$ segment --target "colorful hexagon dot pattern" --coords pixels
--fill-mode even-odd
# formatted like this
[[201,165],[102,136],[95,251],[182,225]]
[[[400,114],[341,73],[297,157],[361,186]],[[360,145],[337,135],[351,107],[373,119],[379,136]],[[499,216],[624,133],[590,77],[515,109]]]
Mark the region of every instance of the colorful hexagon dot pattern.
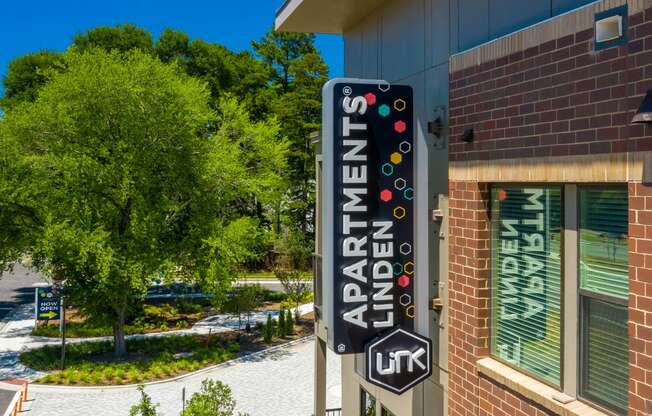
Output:
[[394,169],[393,165],[389,163],[384,163],[381,168],[382,172],[385,176],[389,176],[393,175],[394,171]]
[[399,277],[397,282],[399,286],[404,288],[408,286],[410,283],[410,279],[407,275],[403,275]]
[[404,99],[398,99],[394,101],[394,108],[398,111],[400,112],[405,110],[407,105]]

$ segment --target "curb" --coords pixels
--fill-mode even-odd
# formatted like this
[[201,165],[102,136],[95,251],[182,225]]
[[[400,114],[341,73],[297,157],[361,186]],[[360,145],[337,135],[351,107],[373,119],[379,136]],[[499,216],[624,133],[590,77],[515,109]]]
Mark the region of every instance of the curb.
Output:
[[[142,383],[145,387],[174,382],[187,378],[202,374],[217,369],[230,366],[247,361],[251,358],[265,355],[279,350],[308,342],[314,339],[316,335],[311,335],[281,344],[259,351],[249,354],[189,373],[172,378],[145,383]],[[51,392],[56,390],[75,391],[91,391],[114,390],[125,390],[137,388],[140,384],[135,384],[112,386],[68,386],[41,384],[30,384],[30,390],[34,392]],[[0,381],[0,388],[5,388],[5,386],[13,386],[4,382]]]

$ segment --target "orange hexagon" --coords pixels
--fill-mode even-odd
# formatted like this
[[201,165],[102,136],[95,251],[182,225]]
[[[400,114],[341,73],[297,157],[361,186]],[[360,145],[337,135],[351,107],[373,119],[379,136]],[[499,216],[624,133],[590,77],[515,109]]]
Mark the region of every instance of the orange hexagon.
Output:
[[395,152],[391,154],[390,159],[393,164],[397,165],[401,163],[402,161],[402,154],[398,152]]

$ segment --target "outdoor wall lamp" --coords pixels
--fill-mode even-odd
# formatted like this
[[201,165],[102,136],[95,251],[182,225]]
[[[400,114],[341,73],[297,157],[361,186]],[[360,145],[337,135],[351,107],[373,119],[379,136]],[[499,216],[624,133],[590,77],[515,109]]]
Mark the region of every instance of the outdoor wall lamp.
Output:
[[647,124],[652,123],[652,89],[648,89],[647,93],[636,114],[633,118],[631,122],[633,125],[634,123],[641,124]]
[[461,140],[468,143],[472,143],[474,140],[474,130],[473,128],[469,128],[464,131],[462,135]]

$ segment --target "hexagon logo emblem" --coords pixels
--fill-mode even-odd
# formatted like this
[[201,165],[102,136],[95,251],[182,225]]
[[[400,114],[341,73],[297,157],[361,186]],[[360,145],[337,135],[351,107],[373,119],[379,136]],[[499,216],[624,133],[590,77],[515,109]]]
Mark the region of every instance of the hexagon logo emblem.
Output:
[[414,196],[414,192],[413,188],[409,187],[404,190],[404,198],[407,200],[413,200]]
[[404,141],[400,143],[399,148],[400,151],[405,154],[410,152],[411,150],[411,145],[409,142],[405,141]]
[[386,176],[390,176],[393,175],[394,171],[394,169],[393,165],[389,163],[386,163],[382,165],[381,169],[382,173]]
[[397,282],[400,287],[404,288],[410,285],[410,279],[407,275],[403,275],[398,278]]
[[373,341],[367,345],[366,350],[367,369],[366,378],[369,382],[399,395],[431,376],[432,369],[431,365],[432,357],[432,340],[402,328],[396,328],[384,336]]
[[414,273],[414,263],[410,261],[411,262],[406,262],[404,266],[404,272],[409,275],[415,274]]
[[380,106],[379,105],[378,112],[382,117],[386,117],[391,113],[390,108],[388,105],[384,104]]
[[411,296],[408,294],[404,294],[400,296],[399,301],[402,306],[406,307],[410,305],[412,301]]
[[398,99],[394,101],[394,108],[398,111],[404,111],[406,108],[406,101],[405,101],[402,99]]
[[392,193],[390,190],[386,189],[383,189],[380,194],[380,198],[383,202],[387,202],[391,201],[392,197]]
[[406,131],[407,127],[406,123],[403,121],[400,120],[394,123],[394,129],[399,133],[403,133]]
[[393,265],[393,272],[395,276],[398,276],[402,274],[403,272],[403,266],[401,263],[397,262],[396,261]]
[[390,155],[390,160],[393,164],[397,165],[401,163],[403,158],[401,153],[397,152],[395,152]]
[[399,246],[399,250],[401,254],[405,255],[409,255],[412,251],[412,247],[410,243],[404,243]]
[[394,185],[397,190],[403,190],[406,186],[407,185],[405,179],[401,178],[399,178],[395,180]]
[[364,97],[367,102],[367,104],[371,106],[375,104],[376,102],[376,95],[372,93],[367,93]]
[[399,206],[394,208],[393,213],[394,217],[398,219],[402,219],[406,216],[406,212],[405,208]]

